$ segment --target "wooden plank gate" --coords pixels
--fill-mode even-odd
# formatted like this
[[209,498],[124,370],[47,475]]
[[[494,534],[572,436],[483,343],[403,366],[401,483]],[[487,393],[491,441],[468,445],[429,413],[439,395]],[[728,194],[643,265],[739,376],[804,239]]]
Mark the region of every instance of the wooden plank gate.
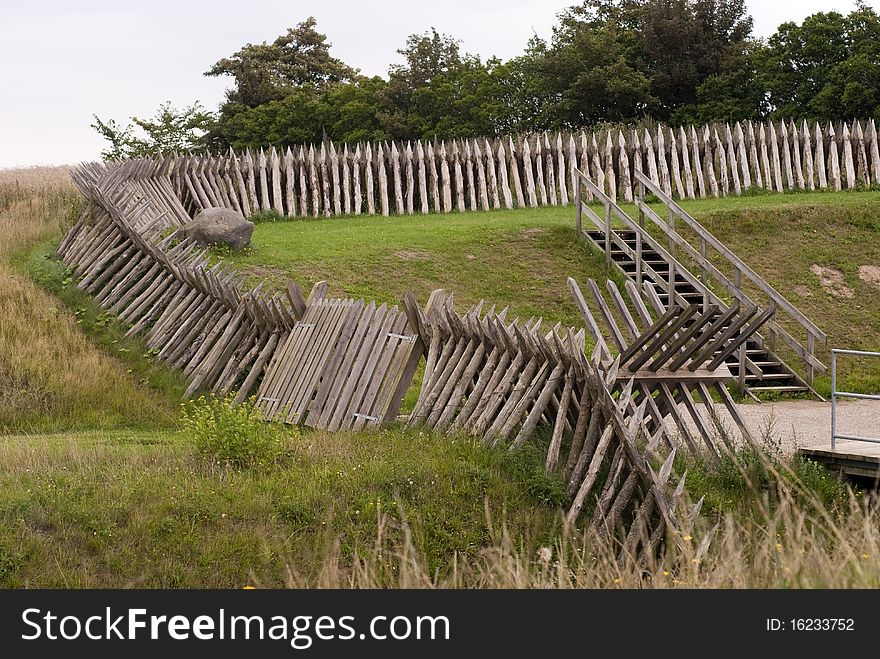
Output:
[[257,405],[267,419],[298,423],[333,431],[379,425],[396,419],[402,401],[424,351],[418,336],[407,331],[407,314],[383,304],[377,308],[375,301],[365,305],[364,301],[318,299],[313,295],[301,319],[293,327],[275,354],[259,389]]

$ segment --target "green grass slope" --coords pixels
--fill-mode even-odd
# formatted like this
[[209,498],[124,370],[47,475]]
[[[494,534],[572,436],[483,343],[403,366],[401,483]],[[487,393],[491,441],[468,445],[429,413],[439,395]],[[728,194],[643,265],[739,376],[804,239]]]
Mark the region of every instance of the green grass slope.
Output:
[[[583,284],[588,277],[599,279],[619,276],[605,267],[603,255],[575,238],[573,206],[457,214],[288,220],[258,223],[251,247],[240,254],[222,254],[257,279],[280,286],[288,277],[306,288],[322,278],[330,283],[331,293],[395,303],[409,290],[424,302],[432,288],[443,288],[455,294],[459,310],[483,298],[491,304],[510,305],[513,314],[523,317],[542,316],[549,322],[583,326],[564,281],[570,275]],[[864,192],[772,194],[681,202],[685,208],[828,334],[829,346],[816,346],[821,359],[828,364],[830,346],[880,350],[880,284],[860,280],[860,266],[880,266],[880,191]],[[835,296],[822,287],[812,265],[835,267],[842,272],[844,285],[852,290],[852,297]],[[857,363],[849,371],[847,385],[862,390],[880,384],[880,377],[872,377],[872,364]],[[624,204],[623,209],[636,218],[635,207]],[[820,388],[827,390],[827,382],[820,380]]]

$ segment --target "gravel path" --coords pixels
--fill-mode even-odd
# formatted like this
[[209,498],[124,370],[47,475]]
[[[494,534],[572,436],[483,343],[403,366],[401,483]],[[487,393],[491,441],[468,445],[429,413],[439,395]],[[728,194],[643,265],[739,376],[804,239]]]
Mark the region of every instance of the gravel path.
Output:
[[[782,441],[783,448],[794,450],[800,447],[830,448],[831,404],[826,401],[790,401],[768,402],[758,404],[739,404],[739,410],[748,427],[757,438],[766,434],[768,427],[772,436]],[[837,404],[837,421],[838,433],[880,438],[880,401],[858,400],[848,400]]]

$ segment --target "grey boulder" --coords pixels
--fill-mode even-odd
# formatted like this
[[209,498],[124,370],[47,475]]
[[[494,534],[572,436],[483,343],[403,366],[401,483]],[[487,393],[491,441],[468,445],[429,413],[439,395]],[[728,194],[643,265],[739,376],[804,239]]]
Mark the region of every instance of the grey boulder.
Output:
[[184,236],[191,238],[204,245],[215,245],[224,244],[236,250],[249,246],[254,229],[254,224],[246,219],[237,211],[219,207],[210,207],[200,211],[192,220],[185,224],[182,230]]

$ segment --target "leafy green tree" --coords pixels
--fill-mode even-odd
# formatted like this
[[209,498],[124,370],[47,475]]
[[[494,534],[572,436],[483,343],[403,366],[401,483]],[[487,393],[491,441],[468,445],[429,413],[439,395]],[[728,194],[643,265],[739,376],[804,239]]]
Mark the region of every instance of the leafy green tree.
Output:
[[193,105],[177,110],[168,102],[161,104],[154,118],[148,119],[131,118],[131,123],[123,126],[111,118],[105,121],[93,114],[95,122],[91,126],[111,145],[100,153],[105,160],[116,160],[126,158],[149,157],[160,153],[201,151],[206,147],[206,135],[214,125],[216,118],[214,114],[203,109],[198,100]]
[[631,35],[625,28],[625,9],[629,11],[629,2],[624,9],[605,2],[588,2],[559,14],[560,23],[554,30],[552,42],[535,64],[540,81],[536,91],[544,98],[543,121],[546,127],[581,126],[606,121],[631,121],[648,112],[658,101],[650,92],[650,79],[634,65],[630,56],[633,46]]
[[204,75],[209,76],[231,75],[235,81],[235,87],[227,92],[227,103],[255,107],[274,100],[279,100],[296,88],[309,87],[319,90],[331,84],[350,80],[357,74],[356,70],[330,55],[330,45],[326,36],[317,31],[315,17],[310,17],[270,43],[248,44],[231,56],[218,61]]
[[811,115],[823,119],[857,116],[873,116],[880,120],[880,19],[875,10],[860,2],[856,9],[846,16],[837,12],[817,13],[806,18],[801,25],[790,22],[782,24],[770,38],[758,66],[760,81],[766,90],[771,111],[778,116]]

